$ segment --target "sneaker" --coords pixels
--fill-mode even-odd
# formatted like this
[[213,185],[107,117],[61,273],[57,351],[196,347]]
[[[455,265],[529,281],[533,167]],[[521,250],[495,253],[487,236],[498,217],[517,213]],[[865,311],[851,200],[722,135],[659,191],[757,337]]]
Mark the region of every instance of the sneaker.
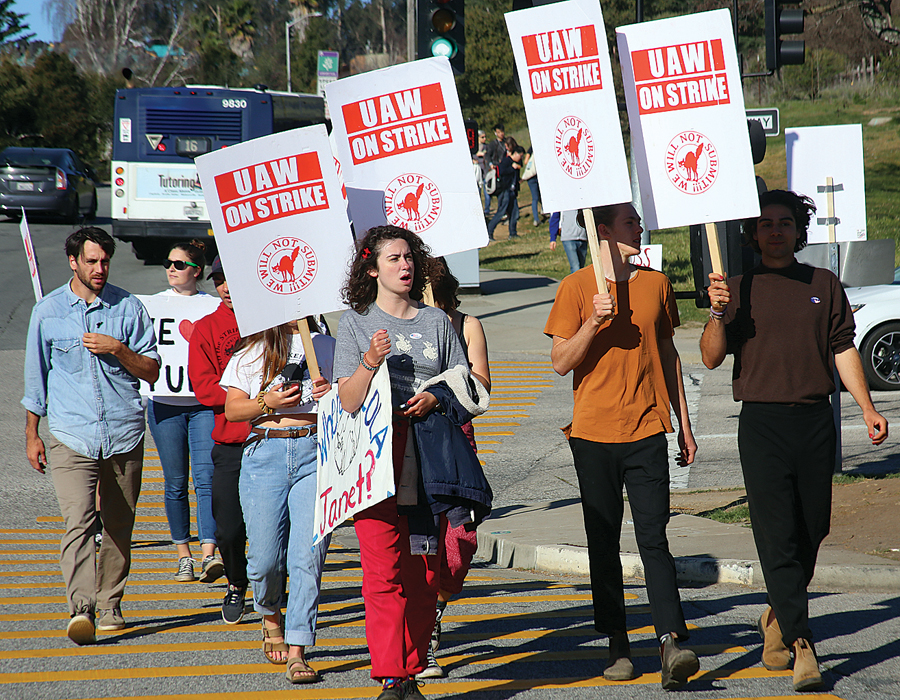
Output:
[[383,682],[383,689],[376,700],[403,700],[407,697],[406,693],[405,682],[399,678],[386,678]]
[[698,672],[700,666],[698,658],[693,651],[686,649],[681,649],[672,635],[666,634],[661,638],[660,653],[662,665],[661,682],[663,689],[669,690],[677,688],[685,684],[690,677]]
[[103,536],[102,532],[97,532],[94,536],[95,549],[99,550],[102,544]]
[[240,623],[244,615],[245,607],[245,603],[246,587],[240,587],[229,584],[227,591],[222,604],[222,616],[223,620],[226,624],[233,625]]
[[199,577],[199,581],[206,583],[212,583],[224,575],[224,565],[222,560],[218,556],[212,555],[207,555],[202,561],[202,571]]
[[178,565],[178,569],[174,579],[179,582],[192,582],[196,580],[194,572],[194,560],[190,557],[180,557]]
[[415,679],[443,678],[447,676],[447,674],[437,661],[436,658],[433,647],[429,645],[426,650],[426,668],[418,674],[416,675]]
[[95,643],[95,632],[94,615],[89,610],[85,610],[72,615],[67,627],[67,636],[75,643],[79,645],[85,645]]
[[435,624],[431,638],[431,650],[435,653],[439,650],[442,631],[441,622],[444,611],[446,607],[446,603],[441,604],[440,600],[436,608],[436,615]]
[[426,700],[424,696],[419,689],[419,684],[415,678],[409,678],[403,682],[403,699],[405,700],[409,699],[416,700]]
[[96,629],[102,631],[113,631],[125,629],[125,622],[119,605],[109,610],[98,610]]

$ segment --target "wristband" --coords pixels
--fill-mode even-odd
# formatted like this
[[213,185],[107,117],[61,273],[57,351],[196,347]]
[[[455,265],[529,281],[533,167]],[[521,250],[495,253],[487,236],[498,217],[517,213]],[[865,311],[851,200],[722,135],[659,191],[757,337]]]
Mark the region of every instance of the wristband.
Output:
[[361,359],[361,364],[363,368],[371,372],[375,372],[380,365],[372,366],[367,363],[365,357],[364,353]]
[[723,317],[725,313],[725,311],[715,311],[711,306],[710,308],[710,316],[719,319]]
[[261,410],[264,415],[272,415],[277,410],[271,407],[266,404],[264,398],[266,393],[264,390],[259,392],[257,396],[257,402]]

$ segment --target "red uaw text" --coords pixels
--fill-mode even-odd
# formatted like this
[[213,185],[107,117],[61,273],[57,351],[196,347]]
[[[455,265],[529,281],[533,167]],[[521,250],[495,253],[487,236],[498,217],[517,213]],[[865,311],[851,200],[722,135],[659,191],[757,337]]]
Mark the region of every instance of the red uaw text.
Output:
[[257,224],[303,213],[328,208],[324,182],[317,153],[313,152],[286,157],[249,166],[215,176],[215,181],[227,232],[231,233]]
[[593,24],[569,29],[556,30],[522,37],[532,96],[536,99],[602,89],[599,57],[595,30]]
[[436,83],[346,104],[342,108],[354,164],[359,164],[399,154],[450,143],[452,139],[440,84]]
[[725,67],[722,39],[715,39],[703,42],[696,42],[631,52],[640,115],[731,103]]

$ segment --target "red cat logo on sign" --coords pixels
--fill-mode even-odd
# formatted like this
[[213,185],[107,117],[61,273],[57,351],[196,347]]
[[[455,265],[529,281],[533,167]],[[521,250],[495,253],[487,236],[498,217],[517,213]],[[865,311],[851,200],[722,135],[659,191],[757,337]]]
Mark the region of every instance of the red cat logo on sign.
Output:
[[318,263],[314,250],[302,239],[291,237],[279,237],[267,245],[260,254],[257,265],[257,273],[262,284],[271,291],[278,294],[293,294],[306,288],[315,278],[318,268]]
[[557,126],[554,141],[554,148],[558,163],[566,174],[575,179],[582,179],[590,173],[594,163],[595,151],[593,135],[583,120],[574,116],[568,116],[561,120]]
[[715,146],[706,136],[696,131],[684,131],[671,140],[665,151],[665,167],[669,179],[676,188],[688,195],[701,194],[709,189],[717,178],[719,170],[719,159]]
[[430,179],[422,175],[412,173],[399,176],[389,183],[384,192],[384,211],[388,223],[405,228],[418,234],[430,228],[439,218],[442,207],[442,197],[437,185]]

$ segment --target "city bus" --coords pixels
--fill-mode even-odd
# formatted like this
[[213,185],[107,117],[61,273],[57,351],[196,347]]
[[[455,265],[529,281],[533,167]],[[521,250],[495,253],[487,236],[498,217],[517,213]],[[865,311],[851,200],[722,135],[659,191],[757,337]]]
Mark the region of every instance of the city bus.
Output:
[[270,91],[259,85],[257,89],[231,89],[213,86],[117,89],[115,100],[111,167],[113,235],[122,241],[131,242],[138,259],[152,259],[165,255],[167,246],[179,240],[211,237],[213,233],[193,159],[207,152],[273,133],[325,122],[324,99],[315,95]]

